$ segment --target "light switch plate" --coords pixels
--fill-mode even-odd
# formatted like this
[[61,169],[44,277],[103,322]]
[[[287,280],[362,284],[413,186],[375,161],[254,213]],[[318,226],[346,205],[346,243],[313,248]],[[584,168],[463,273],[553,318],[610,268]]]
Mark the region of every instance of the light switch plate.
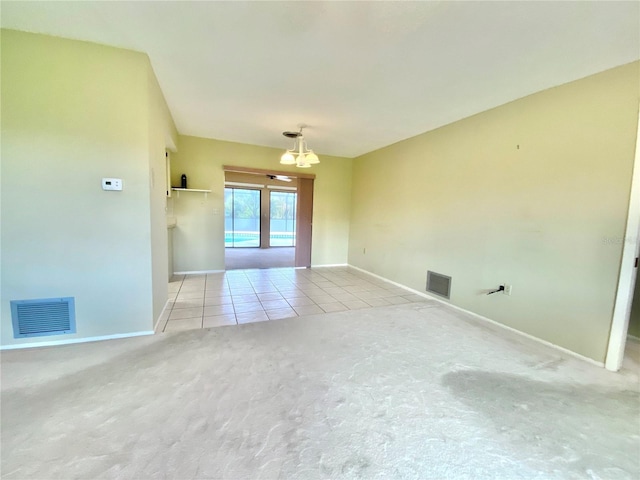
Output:
[[103,190],[121,191],[123,187],[122,186],[122,181],[121,179],[113,178],[103,178],[102,181],[102,186]]

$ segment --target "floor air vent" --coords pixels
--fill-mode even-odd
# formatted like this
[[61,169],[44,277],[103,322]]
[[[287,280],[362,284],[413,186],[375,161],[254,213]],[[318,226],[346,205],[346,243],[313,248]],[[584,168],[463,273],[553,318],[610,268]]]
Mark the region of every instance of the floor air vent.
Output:
[[427,276],[427,280],[426,291],[444,297],[448,299],[450,298],[451,282],[451,277],[440,274],[430,271],[428,271]]
[[14,338],[69,334],[76,332],[74,298],[70,297],[58,298],[23,300],[14,300],[10,302],[11,308]]

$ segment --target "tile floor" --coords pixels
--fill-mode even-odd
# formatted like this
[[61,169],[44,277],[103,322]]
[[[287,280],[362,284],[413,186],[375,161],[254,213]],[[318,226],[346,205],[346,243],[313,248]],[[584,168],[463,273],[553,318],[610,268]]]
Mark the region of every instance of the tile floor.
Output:
[[313,269],[296,269],[290,268],[255,270],[235,270],[204,275],[184,275],[174,276],[169,284],[169,304],[165,312],[159,330],[170,331],[212,327],[281,319],[312,314],[324,313],[422,301],[427,301],[426,298],[348,267],[324,267]]

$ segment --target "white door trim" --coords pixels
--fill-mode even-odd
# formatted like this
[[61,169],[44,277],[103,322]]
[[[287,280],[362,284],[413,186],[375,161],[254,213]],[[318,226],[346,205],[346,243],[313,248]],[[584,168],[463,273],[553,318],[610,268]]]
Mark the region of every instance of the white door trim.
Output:
[[612,322],[605,364],[606,370],[618,371],[622,364],[626,342],[630,314],[633,298],[635,283],[638,269],[634,267],[635,259],[640,253],[640,107],[639,110],[637,136],[630,198],[625,236],[622,240],[623,247],[621,264]]

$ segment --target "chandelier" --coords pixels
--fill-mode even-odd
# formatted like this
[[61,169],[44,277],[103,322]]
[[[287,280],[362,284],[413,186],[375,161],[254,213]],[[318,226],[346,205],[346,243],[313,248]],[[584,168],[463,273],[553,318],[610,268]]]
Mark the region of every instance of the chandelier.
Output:
[[292,149],[286,151],[281,158],[280,163],[284,165],[295,165],[300,168],[310,168],[311,165],[320,163],[318,156],[313,151],[308,148],[302,132],[302,131],[307,125],[301,124],[297,126],[301,129],[297,132],[286,131],[282,133],[286,137],[294,139],[294,145]]

